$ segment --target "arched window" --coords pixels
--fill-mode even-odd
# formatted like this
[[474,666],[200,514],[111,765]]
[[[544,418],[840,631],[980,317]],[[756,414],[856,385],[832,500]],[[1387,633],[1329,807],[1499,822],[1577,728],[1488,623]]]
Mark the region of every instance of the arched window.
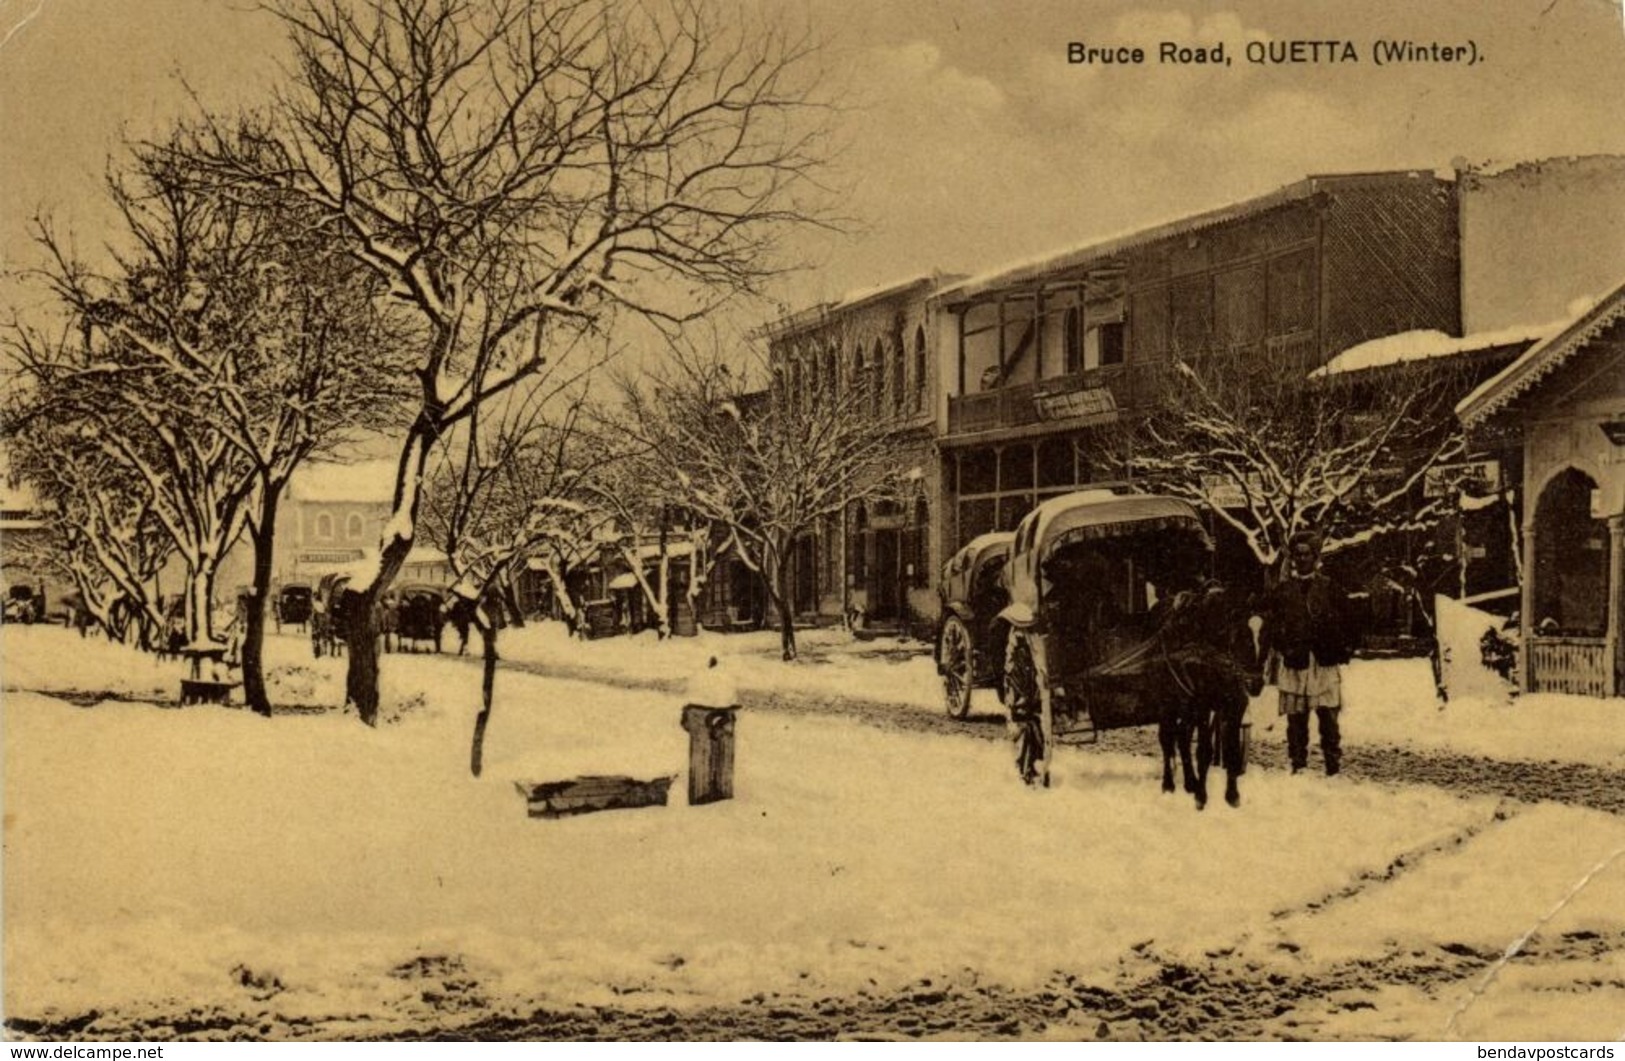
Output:
[[922,326],[917,327],[914,339],[914,376],[913,387],[915,411],[925,411],[925,403],[927,367],[925,334]]
[[849,381],[849,387],[857,402],[861,402],[868,385],[865,367],[863,349],[860,345],[853,350],[851,361],[851,375]]
[[351,512],[346,519],[346,537],[351,540],[360,539],[364,533],[364,520],[360,514]]
[[900,413],[904,411],[905,403],[908,393],[906,387],[906,357],[904,348],[900,345],[892,353],[892,373],[891,402],[894,413]]
[[876,339],[873,349],[870,366],[872,374],[871,389],[871,413],[878,418],[884,408],[885,374],[885,364],[884,349],[880,339]]
[[324,512],[316,515],[314,526],[314,532],[317,539],[322,540],[332,540],[334,536],[334,523],[331,514]]
[[837,350],[834,345],[828,345],[824,352],[824,367],[823,376],[828,400],[833,401],[839,389],[839,367]]

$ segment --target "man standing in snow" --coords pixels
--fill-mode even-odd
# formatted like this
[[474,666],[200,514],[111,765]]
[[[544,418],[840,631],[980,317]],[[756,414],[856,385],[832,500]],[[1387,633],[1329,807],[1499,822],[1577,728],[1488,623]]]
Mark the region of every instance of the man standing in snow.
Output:
[[1293,774],[1307,766],[1310,710],[1316,714],[1326,775],[1339,773],[1341,754],[1339,715],[1342,704],[1340,667],[1351,658],[1353,635],[1347,595],[1321,570],[1319,538],[1311,532],[1301,531],[1291,537],[1286,566],[1266,602],[1261,640],[1275,674],[1281,713],[1287,716],[1287,744]]

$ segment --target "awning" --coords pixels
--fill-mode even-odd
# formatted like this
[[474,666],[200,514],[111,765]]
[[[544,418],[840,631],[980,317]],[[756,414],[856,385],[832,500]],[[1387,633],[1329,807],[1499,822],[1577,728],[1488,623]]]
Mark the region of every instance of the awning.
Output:
[[615,577],[609,582],[608,587],[611,590],[628,590],[637,587],[638,583],[636,575],[630,572],[625,572]]

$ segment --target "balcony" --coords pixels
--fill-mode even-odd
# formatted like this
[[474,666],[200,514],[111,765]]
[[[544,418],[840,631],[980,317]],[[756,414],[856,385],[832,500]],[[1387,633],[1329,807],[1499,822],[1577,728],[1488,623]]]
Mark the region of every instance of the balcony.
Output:
[[1122,410],[1133,405],[1133,383],[1145,374],[1140,371],[1131,371],[1125,366],[1112,366],[949,398],[948,434],[956,435],[1023,427],[1044,422],[1077,421],[1081,424],[1109,422]]

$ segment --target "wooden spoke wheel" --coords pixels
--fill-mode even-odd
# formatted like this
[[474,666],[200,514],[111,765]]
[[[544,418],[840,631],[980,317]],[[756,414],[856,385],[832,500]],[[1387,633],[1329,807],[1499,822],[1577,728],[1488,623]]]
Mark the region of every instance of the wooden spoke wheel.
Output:
[[939,640],[939,658],[944,685],[945,707],[951,718],[962,719],[969,713],[974,683],[974,646],[969,632],[964,623],[958,616],[950,615],[945,622]]

